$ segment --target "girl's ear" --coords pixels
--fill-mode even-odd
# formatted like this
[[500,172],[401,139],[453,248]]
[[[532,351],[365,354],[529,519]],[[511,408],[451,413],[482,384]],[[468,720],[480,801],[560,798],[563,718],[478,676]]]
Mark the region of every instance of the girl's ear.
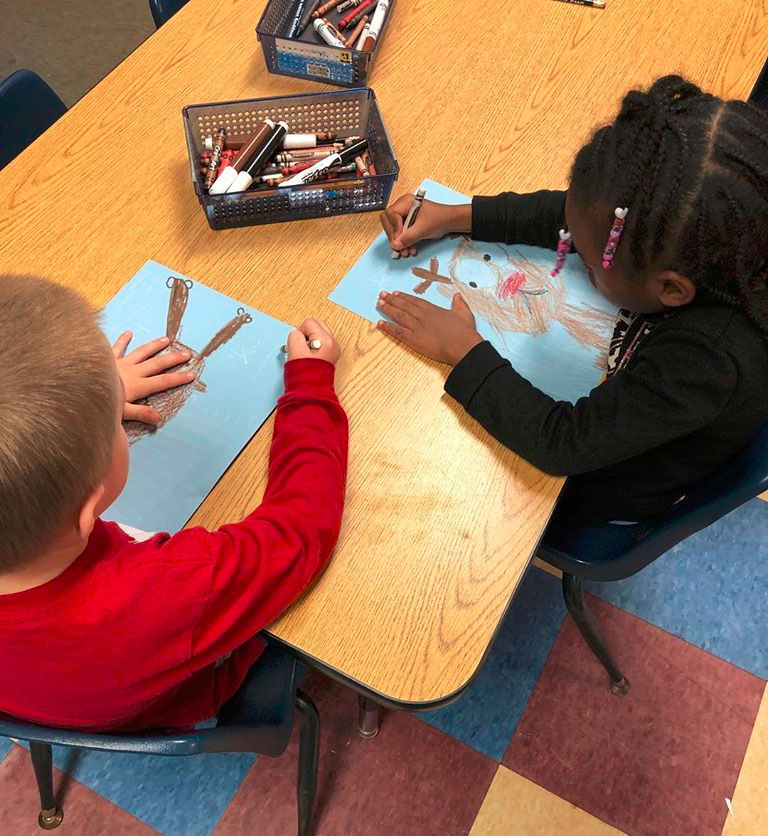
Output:
[[692,280],[686,276],[674,271],[664,271],[654,276],[654,294],[665,307],[680,307],[691,303],[696,295],[696,288]]

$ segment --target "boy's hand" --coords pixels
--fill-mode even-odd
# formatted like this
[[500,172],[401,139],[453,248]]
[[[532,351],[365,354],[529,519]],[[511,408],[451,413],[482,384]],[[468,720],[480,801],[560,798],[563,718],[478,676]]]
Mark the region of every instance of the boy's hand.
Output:
[[400,340],[416,351],[439,362],[455,365],[476,345],[483,341],[483,337],[476,331],[474,315],[460,294],[454,293],[451,309],[447,310],[415,296],[396,291],[392,293],[381,292],[377,307],[394,322],[379,321],[377,327],[387,334]]
[[457,206],[441,204],[424,199],[415,223],[408,229],[404,231],[404,222],[415,196],[408,194],[402,196],[385,210],[379,217],[393,249],[398,250],[403,258],[416,253],[416,244],[420,241],[430,239],[438,239],[449,233],[469,233],[471,229],[471,203]]
[[113,347],[117,368],[125,390],[125,401],[123,409],[123,420],[131,420],[156,425],[160,423],[161,417],[158,411],[147,405],[137,405],[134,401],[173,387],[191,382],[196,376],[194,372],[175,372],[167,373],[169,369],[184,363],[191,358],[188,352],[173,352],[166,354],[159,354],[170,342],[166,336],[144,344],[125,356],[125,352],[133,336],[129,330],[119,336]]
[[[298,329],[291,332],[287,339],[288,360],[307,358],[323,359],[333,364],[337,362],[341,354],[341,349],[327,324],[319,319],[307,318]],[[307,341],[318,340],[323,344],[320,349],[311,349]]]

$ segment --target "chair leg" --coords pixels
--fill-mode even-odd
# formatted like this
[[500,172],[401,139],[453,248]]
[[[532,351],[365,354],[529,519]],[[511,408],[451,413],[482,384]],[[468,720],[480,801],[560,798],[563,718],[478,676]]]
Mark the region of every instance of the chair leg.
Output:
[[358,697],[358,712],[357,729],[359,736],[366,739],[370,739],[376,737],[379,731],[379,705],[371,699],[360,694]]
[[297,690],[296,708],[299,718],[300,730],[297,787],[298,821],[298,836],[310,836],[311,832],[317,781],[320,721],[317,709],[311,698],[301,690]]
[[63,812],[57,807],[53,791],[53,777],[52,752],[50,744],[46,744],[30,741],[30,753],[39,791],[41,803],[41,811],[38,818],[38,824],[42,829],[49,830],[57,828],[63,820]]
[[608,673],[611,681],[610,688],[611,692],[616,695],[625,695],[629,689],[629,682],[621,673],[610,652],[594,615],[587,605],[584,598],[583,583],[582,579],[563,572],[563,592],[566,605],[570,614],[574,620],[589,647]]

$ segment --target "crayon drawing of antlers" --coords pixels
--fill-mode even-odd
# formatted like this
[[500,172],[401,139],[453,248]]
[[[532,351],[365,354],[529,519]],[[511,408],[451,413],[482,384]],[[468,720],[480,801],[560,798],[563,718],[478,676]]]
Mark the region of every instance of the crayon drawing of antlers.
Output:
[[[252,321],[252,316],[242,308],[238,308],[235,317],[225,324],[199,353],[179,340],[182,321],[188,302],[189,292],[193,285],[192,281],[170,276],[165,285],[171,290],[169,301],[166,326],[166,335],[171,342],[162,353],[184,351],[192,355],[187,362],[176,367],[173,371],[194,371],[197,377],[189,383],[151,395],[138,402],[150,405],[160,413],[161,419],[159,426],[163,426],[175,416],[184,405],[193,391],[205,392],[207,388],[201,378],[205,365],[205,360],[219,348],[232,339],[242,326]],[[126,432],[131,443],[152,432],[153,428],[141,422],[130,421],[125,423]]]

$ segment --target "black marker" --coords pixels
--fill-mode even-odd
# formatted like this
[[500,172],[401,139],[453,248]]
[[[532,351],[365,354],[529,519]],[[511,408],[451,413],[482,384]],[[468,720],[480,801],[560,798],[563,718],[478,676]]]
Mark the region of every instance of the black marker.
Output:
[[362,139],[320,160],[312,166],[300,172],[293,177],[279,184],[279,188],[302,185],[313,182],[325,171],[335,165],[343,165],[353,160],[369,147],[367,139]]

